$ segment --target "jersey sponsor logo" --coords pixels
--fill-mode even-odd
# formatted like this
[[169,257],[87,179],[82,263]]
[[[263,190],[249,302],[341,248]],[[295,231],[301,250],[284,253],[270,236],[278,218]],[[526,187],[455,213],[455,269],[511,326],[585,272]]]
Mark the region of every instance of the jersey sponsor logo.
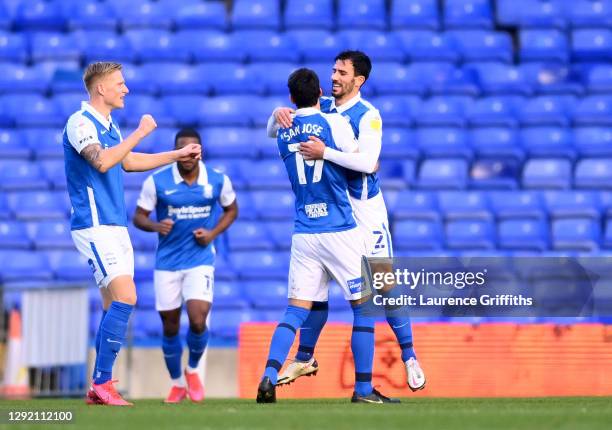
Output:
[[328,216],[327,203],[317,203],[305,205],[305,211],[308,218],[318,218]]
[[347,280],[347,286],[351,294],[355,294],[361,292],[363,289],[362,277],[350,280]]
[[210,217],[211,211],[211,206],[187,206],[175,207],[169,204],[168,209],[168,216],[173,217],[177,220],[188,220],[206,218]]
[[205,184],[203,187],[203,194],[205,198],[212,198],[213,196],[213,186],[210,184]]

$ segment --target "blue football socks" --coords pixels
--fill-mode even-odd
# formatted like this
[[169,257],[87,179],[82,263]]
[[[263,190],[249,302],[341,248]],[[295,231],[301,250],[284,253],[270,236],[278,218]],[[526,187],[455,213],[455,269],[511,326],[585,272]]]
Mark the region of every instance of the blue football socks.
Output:
[[198,334],[193,332],[190,327],[187,333],[186,340],[188,346],[189,352],[189,357],[188,361],[189,367],[194,368],[198,366],[199,361],[203,354],[207,345],[209,337],[209,331],[206,329],[201,333]]
[[100,345],[97,362],[94,380],[94,384],[102,384],[108,381],[112,378],[112,370],[116,357],[119,352],[121,347],[125,340],[129,318],[133,309],[132,305],[119,302],[113,301],[107,313],[102,322],[100,330]]
[[181,361],[183,349],[181,339],[179,334],[171,337],[163,336],[162,341],[162,349],[166,366],[172,379],[176,379],[180,378],[182,374]]
[[313,302],[311,310],[306,320],[300,329],[299,342],[298,350],[295,358],[299,361],[309,361],[314,354],[314,350],[319,337],[328,317],[328,302]]
[[365,306],[367,303],[353,306],[354,319],[351,340],[351,349],[353,354],[355,365],[355,392],[361,396],[366,396],[372,393],[372,373],[374,353],[374,326],[375,322],[374,318],[365,315]]

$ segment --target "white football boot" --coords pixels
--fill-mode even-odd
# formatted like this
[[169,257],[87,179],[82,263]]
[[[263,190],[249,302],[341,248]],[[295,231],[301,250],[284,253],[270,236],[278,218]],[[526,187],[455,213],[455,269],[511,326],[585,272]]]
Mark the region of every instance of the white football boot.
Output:
[[318,371],[318,364],[313,356],[311,359],[305,362],[299,361],[294,361],[288,365],[284,371],[280,374],[276,385],[279,386],[289,384],[294,381],[298,378],[304,376],[315,376]]
[[426,379],[423,371],[420,366],[418,362],[415,358],[411,357],[405,364],[407,373],[407,381],[409,388],[413,391],[417,391],[422,389],[425,387]]

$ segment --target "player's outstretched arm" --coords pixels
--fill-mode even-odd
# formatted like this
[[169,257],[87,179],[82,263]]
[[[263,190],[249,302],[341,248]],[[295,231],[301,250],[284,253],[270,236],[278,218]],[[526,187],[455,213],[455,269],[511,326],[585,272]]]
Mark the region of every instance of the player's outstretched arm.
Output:
[[138,128],[119,144],[110,148],[103,149],[99,143],[94,143],[83,148],[80,153],[94,168],[102,173],[106,172],[113,167],[124,160],[135,146],[145,137],[151,133],[157,126],[151,115],[143,115]]
[[177,161],[186,161],[190,159],[201,159],[201,145],[197,144],[190,144],[180,149],[153,154],[150,154],[134,152],[129,153],[125,158],[122,165],[125,171],[146,171]]

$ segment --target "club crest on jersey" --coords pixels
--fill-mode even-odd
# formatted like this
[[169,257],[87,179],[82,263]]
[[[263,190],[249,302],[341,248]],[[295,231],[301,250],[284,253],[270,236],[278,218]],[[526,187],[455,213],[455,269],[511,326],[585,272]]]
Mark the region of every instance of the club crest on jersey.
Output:
[[205,198],[209,198],[209,199],[213,197],[213,186],[210,184],[205,184],[203,187],[203,195]]

